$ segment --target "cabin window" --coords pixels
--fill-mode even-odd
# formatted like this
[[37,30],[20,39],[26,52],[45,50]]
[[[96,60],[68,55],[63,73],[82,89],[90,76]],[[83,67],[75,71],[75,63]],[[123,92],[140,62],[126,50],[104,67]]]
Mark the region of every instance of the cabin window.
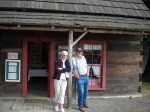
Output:
[[[83,48],[84,52],[83,52],[85,57],[87,61],[88,66],[90,70],[90,76],[89,74],[90,80],[89,89],[91,90],[104,89],[105,87],[105,82],[106,82],[105,80],[106,72],[104,72],[106,69],[106,64],[104,60],[106,60],[106,56],[105,52],[106,54],[105,42],[98,41],[94,41],[95,40],[91,41],[81,41],[81,47]],[[103,68],[104,66],[105,68]]]

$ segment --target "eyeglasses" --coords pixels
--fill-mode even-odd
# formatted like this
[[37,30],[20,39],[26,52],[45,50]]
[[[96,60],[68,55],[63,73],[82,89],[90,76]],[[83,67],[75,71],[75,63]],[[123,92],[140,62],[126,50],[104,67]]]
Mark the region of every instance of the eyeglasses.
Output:
[[68,55],[64,55],[62,56],[66,56]]

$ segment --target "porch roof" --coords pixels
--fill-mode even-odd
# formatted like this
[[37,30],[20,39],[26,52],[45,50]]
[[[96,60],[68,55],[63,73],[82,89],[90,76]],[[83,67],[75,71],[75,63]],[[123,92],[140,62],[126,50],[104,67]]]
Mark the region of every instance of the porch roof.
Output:
[[32,26],[36,27],[38,26],[51,27],[76,28],[84,28],[95,29],[102,30],[100,29],[115,30],[138,31],[147,32],[150,34],[150,12],[149,10],[144,4],[141,0],[86,0],[33,0],[28,1],[22,0],[0,0],[0,29],[2,29],[1,25],[2,26],[7,25],[13,25]]
[[0,0],[0,9],[9,10],[18,10],[31,11],[35,11],[42,12],[40,11],[53,12],[72,13],[88,14],[92,15],[90,14],[97,15],[95,14],[101,15],[105,15],[120,16],[129,17],[146,18],[150,18],[150,14],[149,10],[142,1],[143,0]]
[[84,28],[89,28],[112,29],[117,29],[125,30],[144,31],[150,31],[150,20],[146,20],[131,18],[114,17],[108,16],[101,16],[85,15],[71,14],[53,13],[43,13],[19,12],[14,12],[4,11],[0,11],[0,22],[1,24],[5,24],[16,25],[14,24],[21,25],[25,25],[44,26],[49,26],[68,27],[74,27],[79,28],[77,27]]

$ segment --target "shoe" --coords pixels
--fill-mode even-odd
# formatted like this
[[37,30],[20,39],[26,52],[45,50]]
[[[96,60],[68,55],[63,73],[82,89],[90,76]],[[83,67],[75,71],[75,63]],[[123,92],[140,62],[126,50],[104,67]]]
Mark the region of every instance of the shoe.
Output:
[[80,108],[79,106],[79,110],[82,112],[86,112],[85,111],[83,107],[82,105]]
[[64,109],[60,109],[60,111],[58,112],[65,112],[65,110]]
[[55,106],[54,108],[55,112],[59,112],[59,110],[58,106]]
[[84,106],[84,107],[88,108],[90,107],[86,104],[82,106]]

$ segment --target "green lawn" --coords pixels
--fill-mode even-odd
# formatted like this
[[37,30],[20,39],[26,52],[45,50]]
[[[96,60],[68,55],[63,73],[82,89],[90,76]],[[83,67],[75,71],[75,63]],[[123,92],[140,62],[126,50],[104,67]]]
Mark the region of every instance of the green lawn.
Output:
[[142,94],[145,96],[150,96],[150,82],[142,82]]

